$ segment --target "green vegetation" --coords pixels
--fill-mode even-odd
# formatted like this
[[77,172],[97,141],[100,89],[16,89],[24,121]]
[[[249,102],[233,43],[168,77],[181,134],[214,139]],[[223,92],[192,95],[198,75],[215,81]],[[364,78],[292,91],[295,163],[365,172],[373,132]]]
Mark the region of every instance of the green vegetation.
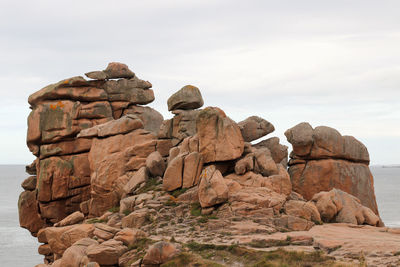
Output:
[[119,206],[116,206],[111,208],[107,211],[109,211],[113,213],[115,213],[119,212],[120,208]]
[[154,243],[154,241],[148,238],[140,238],[142,239],[138,239],[133,245],[128,246],[128,250],[136,249],[138,252],[145,251],[145,250],[150,244]]
[[199,224],[200,223],[204,223],[208,222],[209,219],[218,219],[218,217],[214,215],[202,215],[201,213],[202,209],[200,203],[197,202],[192,204],[190,212],[191,215],[196,217],[201,216],[203,216],[202,217],[198,219]]
[[164,204],[167,206],[174,207],[178,206],[178,204],[174,199],[170,199]]
[[201,216],[201,206],[199,202],[195,202],[197,203],[193,203],[191,207],[190,214],[193,216]]
[[204,259],[198,255],[192,253],[184,252],[183,252],[173,259],[161,265],[160,267],[174,267],[183,266],[187,267],[191,266],[196,267],[222,267],[226,266],[221,264]]
[[184,193],[189,189],[187,188],[181,188],[177,189],[171,192],[170,194],[174,197],[176,198],[180,195]]
[[147,180],[146,179],[145,185],[137,190],[136,193],[139,194],[144,193],[150,191],[159,191],[161,190],[157,187],[162,183],[158,178],[151,178]]
[[285,239],[287,240],[267,240],[263,239],[257,240],[253,240],[249,243],[247,244],[251,247],[256,248],[264,248],[282,246],[286,246],[290,245],[291,241],[291,239],[289,236]]
[[89,219],[86,221],[88,224],[101,223],[105,223],[106,221],[101,219],[95,218],[91,218],[93,219]]
[[185,266],[192,267],[197,266],[201,267],[204,266],[228,266],[265,267],[303,267],[314,266],[319,267],[326,266],[330,267],[351,266],[357,266],[359,265],[341,264],[334,261],[334,258],[326,255],[321,251],[317,251],[310,253],[303,252],[287,251],[283,249],[279,249],[274,251],[262,251],[254,250],[234,245],[201,244],[196,242],[191,242],[183,246],[187,247],[186,251],[162,265],[162,267],[181,266]]

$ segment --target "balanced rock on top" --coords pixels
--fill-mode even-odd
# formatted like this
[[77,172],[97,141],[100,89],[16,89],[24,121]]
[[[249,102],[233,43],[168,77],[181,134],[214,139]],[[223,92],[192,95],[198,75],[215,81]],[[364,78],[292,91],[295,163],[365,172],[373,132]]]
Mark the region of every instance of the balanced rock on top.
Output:
[[180,109],[187,110],[196,109],[202,107],[204,103],[202,96],[199,89],[197,87],[190,85],[186,85],[170,97],[167,102],[169,111]]
[[257,116],[252,116],[238,123],[239,126],[245,142],[250,142],[254,140],[258,139],[268,134],[273,132],[275,129],[273,125],[269,122],[262,118]]
[[112,62],[110,63],[109,63],[106,69],[102,71],[96,71],[85,73],[85,75],[89,78],[99,80],[110,79],[125,78],[130,79],[136,76],[135,75],[130,69],[129,69],[127,65],[122,63],[116,62]]

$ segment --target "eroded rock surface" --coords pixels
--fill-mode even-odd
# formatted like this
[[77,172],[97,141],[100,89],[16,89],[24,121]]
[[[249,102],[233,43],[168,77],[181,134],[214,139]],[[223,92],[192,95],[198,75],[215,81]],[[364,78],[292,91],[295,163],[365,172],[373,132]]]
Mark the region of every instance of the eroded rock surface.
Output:
[[25,169],[31,176],[21,184],[25,191],[21,193],[18,205],[21,226],[28,229],[42,243],[37,251],[44,256],[44,266],[154,266],[164,263],[173,264],[175,257],[186,257],[188,248],[204,243],[215,245],[256,247],[262,249],[278,246],[317,248],[332,253],[341,249],[341,243],[312,234],[317,225],[343,222],[359,227],[383,225],[378,215],[373,188],[373,179],[368,167],[369,157],[367,149],[353,137],[342,136],[334,129],[327,127],[312,128],[308,123],[302,123],[285,132],[288,140],[293,146],[288,172],[288,148],[280,143],[279,138],[270,137],[255,144],[249,143],[274,132],[274,125],[256,115],[238,123],[229,118],[220,108],[212,107],[200,109],[204,103],[200,91],[195,86],[185,86],[170,97],[167,104],[174,117],[164,120],[159,112],[144,105],[154,100],[151,82],[140,80],[124,63],[109,63],[105,70],[87,73],[90,81],[78,76],[48,86],[28,97],[32,110],[28,120],[27,145],[37,159]]
[[360,199],[361,203],[378,214],[378,210],[376,202],[373,184],[373,178],[368,166],[369,162],[369,156],[367,148],[359,141],[351,136],[343,136],[336,130],[332,128],[324,126],[320,126],[313,129],[309,123],[301,123],[285,132],[286,137],[293,147],[289,164],[289,172],[293,186],[293,190],[299,193],[309,200],[317,193],[323,191],[329,191],[334,188],[342,190]]

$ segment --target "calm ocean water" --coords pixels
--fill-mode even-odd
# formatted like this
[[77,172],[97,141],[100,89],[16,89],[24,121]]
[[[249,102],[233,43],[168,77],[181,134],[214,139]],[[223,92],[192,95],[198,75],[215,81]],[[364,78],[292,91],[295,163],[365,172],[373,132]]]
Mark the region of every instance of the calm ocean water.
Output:
[[[7,266],[30,267],[42,262],[42,258],[37,252],[38,245],[36,238],[32,237],[28,231],[19,227],[17,205],[19,193],[23,191],[19,184],[28,176],[25,172],[25,167],[22,165],[0,165],[0,266]],[[392,168],[370,167],[375,179],[375,190],[381,217],[387,226],[394,227],[400,227],[400,212],[398,212],[398,203],[400,203],[400,196],[397,191],[400,186],[400,168]]]

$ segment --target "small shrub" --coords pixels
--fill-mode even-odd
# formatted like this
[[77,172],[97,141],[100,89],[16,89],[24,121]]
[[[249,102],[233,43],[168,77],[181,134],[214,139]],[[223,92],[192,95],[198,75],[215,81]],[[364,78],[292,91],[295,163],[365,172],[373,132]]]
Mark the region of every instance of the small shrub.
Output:
[[197,203],[193,203],[191,207],[190,214],[193,216],[201,216],[201,207],[200,203],[196,202]]
[[151,178],[147,180],[146,179],[145,185],[137,190],[136,193],[139,194],[144,193],[150,191],[158,191],[157,188],[158,185],[161,184],[160,180],[157,178]]
[[101,219],[95,218],[91,218],[93,219],[88,219],[86,222],[89,224],[99,223],[103,223],[107,221]]
[[170,194],[176,198],[180,195],[184,193],[189,189],[187,188],[180,188],[178,189],[177,189],[171,192]]
[[201,223],[207,223],[208,222],[208,218],[206,217],[202,217],[198,219],[198,222]]
[[172,196],[165,204],[167,206],[175,207],[179,205],[178,204],[175,197]]
[[145,249],[149,244],[153,243],[153,241],[151,239],[147,238],[140,238],[133,244],[129,246],[128,245],[128,250],[138,249],[136,250],[141,251]]
[[116,206],[111,208],[107,211],[109,211],[113,213],[115,213],[119,212],[120,208],[119,206]]

